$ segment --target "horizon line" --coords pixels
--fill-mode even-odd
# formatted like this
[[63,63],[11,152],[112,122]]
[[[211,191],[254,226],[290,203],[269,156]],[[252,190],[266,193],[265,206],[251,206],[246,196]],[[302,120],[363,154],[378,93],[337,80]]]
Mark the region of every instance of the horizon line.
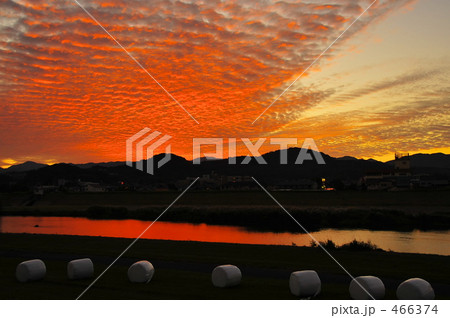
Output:
[[[6,166],[7,165],[0,166],[0,169],[5,170],[9,169],[11,167],[18,166],[29,162],[48,166],[52,166],[58,164],[81,165],[95,164],[110,163],[126,163],[126,160],[92,162],[94,161],[78,163],[70,162],[64,162],[64,161],[52,163],[44,163],[31,160],[24,160],[26,161],[16,163]],[[209,156],[203,156],[195,158],[191,160],[186,159],[184,156],[174,153],[170,153],[170,154],[184,159],[191,162],[198,158],[202,159],[206,159],[206,161],[227,160],[231,158],[236,158],[245,157],[249,155],[244,155],[231,157],[227,157],[221,158]],[[349,155],[347,155],[336,157],[327,154],[319,150],[320,153],[328,156],[335,159],[339,159],[347,157],[352,158],[356,160],[372,160],[384,163],[394,160],[394,156],[396,152],[392,152],[393,159],[384,161],[375,159],[371,157],[356,157]],[[418,155],[435,155],[437,154],[450,155],[446,153],[441,152],[429,153],[418,152],[416,153],[409,153],[409,156]],[[285,151],[291,149],[303,149],[300,147],[291,147],[287,149],[279,149],[271,151],[261,154],[263,156],[271,153]],[[141,161],[145,161],[155,157],[164,153],[160,153],[156,154],[152,157],[140,160]],[[313,149],[305,148],[309,151],[314,151]],[[139,161],[131,161],[135,163]],[[384,157],[388,155],[384,155]]]

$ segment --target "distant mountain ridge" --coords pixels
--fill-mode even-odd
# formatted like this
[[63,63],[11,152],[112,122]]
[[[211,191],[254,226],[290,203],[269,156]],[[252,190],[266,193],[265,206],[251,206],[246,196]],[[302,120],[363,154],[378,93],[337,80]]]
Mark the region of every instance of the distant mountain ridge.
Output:
[[[413,167],[418,167],[441,168],[445,169],[450,168],[450,155],[441,153],[427,154],[423,154],[418,154],[410,155],[411,165]],[[0,172],[22,172],[39,169],[50,165],[28,161],[23,163],[11,166],[5,169],[0,167]],[[112,162],[102,162],[96,163],[92,162],[81,164],[66,163],[83,169],[91,168],[96,166],[103,167],[114,167],[126,165],[125,161],[116,161]],[[335,158],[322,153],[322,155],[336,160],[349,161],[353,161],[364,160],[349,156],[337,157]],[[202,157],[199,162],[222,161],[226,161],[229,159],[220,159],[213,157]],[[277,155],[280,151],[278,149],[277,151],[269,152],[261,156],[264,158],[273,154]],[[237,162],[241,161],[247,156],[240,156],[235,158]],[[385,164],[392,165],[394,160],[386,161]],[[366,161],[380,162],[379,161],[372,159],[367,159]],[[172,154],[172,157],[178,157],[188,161],[182,157]],[[299,148],[290,148],[289,151],[292,149],[301,149]],[[157,158],[159,155],[156,155]]]
[[30,161],[26,161],[26,162],[8,167],[8,168],[3,170],[3,171],[10,172],[24,172],[28,171],[35,170],[48,166],[47,164],[35,163],[37,162]]
[[[241,164],[246,156],[235,157],[236,164],[229,164],[228,159],[219,159],[215,158],[211,160],[203,159],[200,164],[195,164],[191,161],[173,154],[171,160],[163,166],[155,171],[155,175],[151,175],[131,167],[126,166],[125,162],[109,162],[78,164],[62,164],[48,165],[32,162],[28,162],[10,167],[0,171],[5,184],[15,178],[24,184],[56,184],[61,180],[73,182],[78,180],[114,184],[124,182],[132,184],[165,183],[192,177],[206,175],[213,173],[226,176],[252,176],[268,182],[283,182],[290,180],[326,178],[330,180],[358,180],[369,171],[387,170],[392,168],[393,161],[385,163],[371,159],[365,160],[347,156],[335,158],[323,153],[320,153],[327,164],[321,166],[314,160],[305,161],[302,165],[294,164],[301,148],[289,148],[285,154],[288,160],[288,164],[280,165],[280,150],[267,153],[261,156],[268,164],[258,164],[254,158],[247,164]],[[411,156],[411,165],[420,173],[450,176],[450,155],[440,154],[427,155],[421,154]],[[162,158],[163,154],[155,155],[156,162]],[[21,178],[18,173],[26,175]],[[314,157],[310,149],[308,152]],[[143,164],[145,170],[146,160]]]
[[80,168],[84,169],[91,168],[95,166],[108,167],[113,167],[118,166],[125,165],[125,162],[121,161],[117,161],[113,162],[107,162],[93,163],[93,162],[82,164],[72,164]]
[[[418,153],[420,154],[415,154],[410,156],[411,167],[425,168],[429,168],[450,169],[450,155],[448,155],[441,153],[428,154],[424,154]],[[385,163],[389,164],[393,164],[394,160],[389,161]]]
[[338,160],[358,160],[357,158],[350,156],[345,156],[336,158]]

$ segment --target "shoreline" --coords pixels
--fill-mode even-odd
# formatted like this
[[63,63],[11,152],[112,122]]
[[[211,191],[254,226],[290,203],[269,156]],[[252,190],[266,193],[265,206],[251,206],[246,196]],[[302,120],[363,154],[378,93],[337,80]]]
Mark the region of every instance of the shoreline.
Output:
[[[240,226],[199,224],[175,222],[170,222],[158,220],[156,226],[142,235],[142,239],[203,242],[215,242],[220,243],[293,246],[311,247],[315,239],[331,250],[342,248],[357,250],[372,250],[376,249],[401,253],[412,253],[433,255],[450,255],[450,250],[447,245],[450,231],[428,231],[414,230],[410,232],[388,231],[380,230],[376,231],[363,229],[322,229],[316,232],[310,232],[313,237],[302,231],[296,233],[286,232],[257,231]],[[103,237],[133,239],[140,234],[142,230],[153,222],[129,219],[113,220],[50,216],[0,216],[1,233],[65,235]]]
[[[443,207],[434,212],[409,212],[393,207],[325,207],[321,206],[311,207],[285,206],[296,220],[302,220],[302,225],[310,231],[316,231],[324,229],[356,229],[381,230],[407,232],[416,230],[429,231],[443,231],[450,230],[450,214],[447,207]],[[300,231],[298,225],[290,219],[285,217],[285,213],[277,207],[265,206],[198,206],[184,205],[171,207],[170,213],[166,213],[161,219],[163,221],[181,223],[238,226],[257,231],[266,232],[287,232],[296,233]],[[147,221],[154,221],[164,209],[163,205],[148,206],[131,209],[121,206],[98,205],[85,208],[74,206],[47,206],[25,207],[4,207],[0,212],[0,216],[36,216],[59,217],[79,217],[102,220],[123,220],[127,219]]]
[[[370,192],[368,191],[320,191],[316,192],[294,191],[274,191],[273,195],[309,232],[328,228],[339,229],[358,229],[404,231],[421,230],[450,230],[450,190],[432,191]],[[93,219],[130,219],[152,221],[174,200],[179,193],[174,191],[152,192],[129,192],[76,193],[54,192],[37,195],[27,192],[0,193],[0,215],[11,216],[58,216],[87,217]],[[300,229],[263,191],[191,191],[184,196],[161,219],[165,221],[198,224],[242,226],[255,231],[289,232],[296,233]]]

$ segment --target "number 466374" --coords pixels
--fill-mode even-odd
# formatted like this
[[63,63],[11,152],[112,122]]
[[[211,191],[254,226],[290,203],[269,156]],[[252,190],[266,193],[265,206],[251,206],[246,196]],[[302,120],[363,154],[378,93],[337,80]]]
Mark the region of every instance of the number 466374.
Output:
[[437,314],[438,310],[437,305],[431,306],[433,305],[399,305],[401,306],[396,305],[390,310],[396,314],[418,314],[416,315],[432,313]]

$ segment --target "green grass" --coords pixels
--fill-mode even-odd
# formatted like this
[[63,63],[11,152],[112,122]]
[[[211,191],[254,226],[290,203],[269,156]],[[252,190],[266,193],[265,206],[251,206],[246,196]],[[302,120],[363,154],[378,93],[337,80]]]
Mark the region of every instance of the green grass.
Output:
[[[121,260],[106,273],[85,296],[86,299],[294,299],[288,289],[288,278],[291,271],[306,269],[314,269],[324,278],[322,289],[319,299],[348,299],[348,284],[350,280],[336,264],[320,249],[304,247],[251,245],[151,240],[139,240],[124,256]],[[71,236],[16,234],[0,234],[1,245],[0,282],[0,299],[75,299],[92,280],[70,281],[66,278],[66,263],[72,259],[80,257],[90,257],[94,260],[97,276],[122,251],[131,243],[131,239]],[[388,282],[386,299],[395,299],[395,288],[401,281],[413,277],[421,277],[438,286],[437,299],[450,299],[450,276],[447,271],[450,266],[450,257],[433,255],[405,254],[377,251],[349,251],[340,249],[332,251],[333,256],[354,276],[365,275],[375,275]],[[239,287],[228,289],[218,289],[211,286],[210,273],[215,266],[229,263],[239,266],[243,272],[243,281]],[[43,281],[22,284],[17,282],[14,277],[15,266],[20,262],[32,258],[41,258],[47,263],[48,275]],[[127,281],[126,270],[131,263],[145,258],[151,262],[165,264],[157,267],[154,278],[148,285],[132,284]]]

